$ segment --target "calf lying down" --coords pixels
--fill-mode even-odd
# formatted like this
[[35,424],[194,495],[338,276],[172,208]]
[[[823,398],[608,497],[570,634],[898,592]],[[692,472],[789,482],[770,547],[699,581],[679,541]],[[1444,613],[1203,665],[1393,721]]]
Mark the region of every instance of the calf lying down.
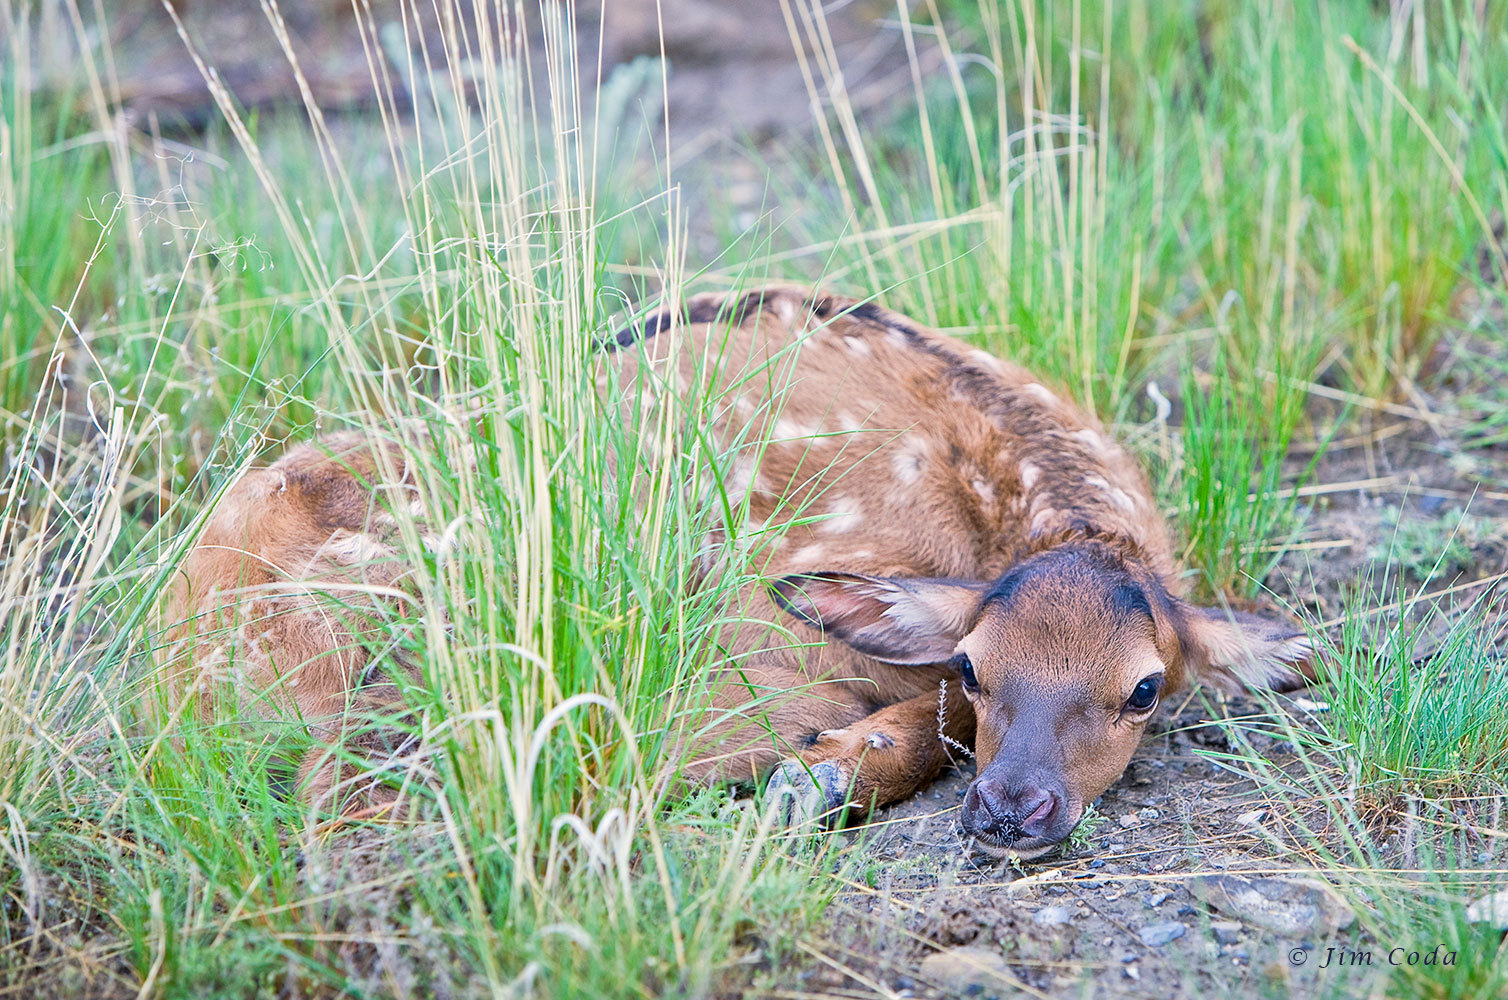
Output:
[[[1185,600],[1167,531],[1141,469],[1096,421],[1022,369],[871,304],[803,290],[776,288],[737,297],[703,296],[617,336],[608,368],[626,395],[648,384],[721,394],[713,435],[733,456],[727,483],[734,509],[748,510],[747,530],[786,529],[751,557],[759,579],[730,598],[729,662],[688,767],[699,780],[740,781],[772,775],[824,811],[860,810],[905,798],[933,779],[950,760],[949,743],[973,745],[978,771],[961,808],[963,830],[984,850],[1031,858],[1066,838],[1091,802],[1122,774],[1160,701],[1195,680],[1223,690],[1296,687],[1311,676],[1309,640],[1286,622],[1195,606]],[[347,434],[296,447],[269,468],[249,472],[229,490],[186,560],[168,605],[176,651],[166,666],[170,688],[211,712],[205,693],[233,683],[260,714],[304,719],[324,743],[374,757],[392,751],[369,733],[355,748],[341,721],[397,698],[392,673],[414,667],[352,638],[378,617],[405,570],[391,501],[413,485],[399,446]],[[327,745],[304,761],[302,795],[350,803],[353,765],[338,766]],[[356,579],[369,611],[331,617],[312,596],[323,584]],[[391,793],[367,788],[364,801]]]

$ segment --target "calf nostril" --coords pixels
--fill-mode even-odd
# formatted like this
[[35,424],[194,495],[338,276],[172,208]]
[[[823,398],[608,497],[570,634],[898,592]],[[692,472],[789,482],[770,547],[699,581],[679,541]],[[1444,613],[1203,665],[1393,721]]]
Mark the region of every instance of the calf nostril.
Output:
[[1024,829],[1034,834],[1038,834],[1046,830],[1051,824],[1058,807],[1059,801],[1058,795],[1048,789],[1031,789],[1022,799],[1021,811],[1022,817],[1021,824]]
[[964,801],[965,809],[971,812],[976,812],[981,808],[982,802],[981,797],[976,784],[971,784],[968,788],[966,792]]

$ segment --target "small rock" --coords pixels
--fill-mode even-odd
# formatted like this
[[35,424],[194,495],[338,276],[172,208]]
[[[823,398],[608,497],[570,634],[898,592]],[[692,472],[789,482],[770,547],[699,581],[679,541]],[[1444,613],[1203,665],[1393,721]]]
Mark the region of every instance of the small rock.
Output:
[[1254,925],[1288,937],[1323,936],[1350,925],[1355,919],[1355,913],[1330,887],[1318,881],[1276,878],[1251,878],[1228,875],[1195,877],[1189,884],[1190,893],[1211,907],[1244,923]]
[[1120,959],[1122,964],[1128,964],[1136,961],[1139,956],[1134,952],[1127,952],[1122,955]]
[[974,995],[986,992],[1003,992],[1005,987],[1015,987],[1019,985],[1001,954],[995,950],[974,946],[965,946],[938,952],[924,959],[918,970],[920,976],[934,984],[944,992],[963,995]]
[[1131,828],[1137,826],[1139,821],[1136,815],[1128,813],[1122,815],[1119,819],[1119,823],[1122,828]]
[[1146,901],[1148,906],[1155,908],[1159,906],[1169,898],[1171,893],[1167,891],[1155,891],[1148,894]]
[[1140,975],[1139,966],[1131,964],[1123,967],[1123,973],[1125,977],[1135,981],[1140,981]]
[[1260,808],[1241,814],[1236,818],[1236,822],[1241,825],[1250,826],[1255,826],[1260,824],[1262,820],[1266,818],[1268,811],[1264,808]]
[[1157,808],[1144,808],[1137,813],[1138,818],[1145,822],[1150,822],[1158,820],[1161,814]]
[[1139,937],[1143,944],[1149,947],[1160,947],[1182,937],[1187,932],[1187,926],[1181,922],[1171,921],[1144,926],[1139,932]]
[[900,975],[895,978],[894,983],[895,989],[900,990],[910,990],[915,988],[916,983],[911,977],[904,975]]
[[1068,924],[1072,917],[1072,913],[1067,907],[1059,906],[1048,906],[1037,911],[1032,917],[1032,923],[1041,926],[1060,926]]
[[1244,926],[1237,921],[1212,921],[1210,925],[1213,936],[1216,942],[1222,945],[1234,944],[1240,937]]
[[1470,904],[1466,910],[1467,921],[1475,923],[1488,923],[1500,930],[1508,929],[1508,890],[1503,890],[1481,898]]

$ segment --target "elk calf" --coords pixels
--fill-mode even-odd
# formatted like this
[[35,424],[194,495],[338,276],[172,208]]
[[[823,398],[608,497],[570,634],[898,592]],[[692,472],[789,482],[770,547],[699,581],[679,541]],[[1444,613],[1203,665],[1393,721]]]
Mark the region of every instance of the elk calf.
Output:
[[[1195,679],[1222,689],[1297,686],[1310,676],[1308,638],[1284,622],[1197,607],[1186,601],[1165,525],[1141,469],[1098,423],[1024,370],[869,303],[776,287],[739,297],[704,296],[616,337],[609,399],[642,399],[645,391],[708,392],[717,399],[713,436],[732,457],[727,485],[734,509],[748,512],[740,533],[771,531],[780,542],[752,548],[759,584],[732,595],[714,724],[701,729],[689,769],[705,781],[775,778],[824,812],[903,799],[936,776],[950,759],[945,739],[973,744],[979,769],[962,806],[963,829],[986,851],[1030,857],[1065,839],[1090,803],[1121,775],[1160,700]],[[242,553],[189,558],[187,594],[231,595],[255,562],[324,574],[331,541],[367,531],[345,516],[298,512],[297,557],[290,560],[284,535],[251,527],[285,515],[227,502],[211,524],[214,537],[242,539]],[[292,695],[307,718],[347,702],[363,663],[318,658],[343,643],[318,629],[269,636],[280,670],[254,669],[246,682],[265,688],[301,668],[307,677]],[[265,493],[275,481],[275,468],[251,474]],[[317,461],[306,448],[280,464]],[[190,610],[212,619],[203,597]]]

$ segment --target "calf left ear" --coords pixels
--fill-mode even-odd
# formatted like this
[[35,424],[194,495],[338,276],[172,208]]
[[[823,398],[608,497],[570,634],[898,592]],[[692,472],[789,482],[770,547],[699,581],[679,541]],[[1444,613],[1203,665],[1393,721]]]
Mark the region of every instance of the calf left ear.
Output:
[[1180,603],[1177,628],[1186,664],[1193,678],[1229,693],[1237,693],[1245,689],[1294,690],[1315,679],[1312,640],[1303,629],[1283,619],[1218,608],[1198,607]]
[[783,609],[864,654],[883,661],[900,664],[930,664],[947,661],[977,615],[986,584],[970,581],[922,578],[879,577],[837,572],[818,572],[783,577],[773,584],[774,599]]

